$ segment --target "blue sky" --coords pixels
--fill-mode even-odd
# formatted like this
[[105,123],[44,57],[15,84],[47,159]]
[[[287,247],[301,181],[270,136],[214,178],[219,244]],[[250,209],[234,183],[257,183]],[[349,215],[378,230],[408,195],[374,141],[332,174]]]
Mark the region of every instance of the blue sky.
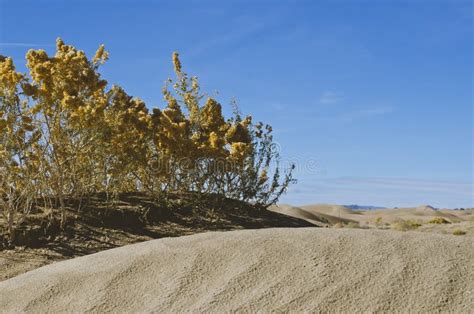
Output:
[[164,106],[160,92],[164,80],[172,75],[171,52],[179,51],[186,71],[200,77],[203,89],[211,93],[219,90],[218,99],[230,111],[229,101],[235,96],[242,111],[273,125],[283,158],[297,163],[296,177],[299,181],[281,201],[296,204],[312,203],[367,204],[386,206],[411,206],[429,204],[440,207],[473,207],[473,128],[472,72],[473,10],[471,1],[173,1],[0,1],[0,53],[14,57],[20,69],[24,69],[24,53],[31,48],[43,48],[52,53],[57,36],[91,54],[102,42],[110,52],[110,60],[101,70],[108,82],[122,85],[129,93],[145,100],[149,107]]

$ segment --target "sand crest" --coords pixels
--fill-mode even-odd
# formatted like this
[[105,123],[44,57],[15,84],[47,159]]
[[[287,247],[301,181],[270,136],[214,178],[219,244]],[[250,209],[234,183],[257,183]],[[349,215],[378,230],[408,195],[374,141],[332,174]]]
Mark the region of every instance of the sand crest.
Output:
[[176,238],[165,238],[122,247],[42,267],[0,283],[0,309],[4,312],[63,312],[68,311],[117,312],[158,311],[176,312],[193,311],[206,312],[274,310],[281,311],[301,311],[305,310],[359,312],[392,311],[428,312],[446,311],[468,313],[474,306],[474,244],[471,237],[461,237],[426,233],[371,230],[313,228],[272,229],[214,232]]

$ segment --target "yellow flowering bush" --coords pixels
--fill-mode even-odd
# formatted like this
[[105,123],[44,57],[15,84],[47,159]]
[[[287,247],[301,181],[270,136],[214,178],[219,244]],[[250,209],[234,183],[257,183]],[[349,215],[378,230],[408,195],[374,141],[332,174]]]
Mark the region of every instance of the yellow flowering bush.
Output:
[[26,102],[19,96],[19,86],[25,81],[24,76],[16,71],[12,59],[0,56],[0,214],[4,222],[4,231],[13,242],[15,235],[15,230],[25,219],[32,207],[33,200],[37,192],[34,185],[37,178],[39,160],[32,150],[38,141],[39,132],[35,127]]
[[30,109],[42,131],[37,154],[41,154],[42,161],[40,171],[44,177],[43,184],[43,189],[53,191],[54,196],[60,201],[61,225],[65,222],[65,208],[64,199],[65,195],[72,195],[80,197],[97,189],[97,180],[102,169],[98,169],[97,163],[101,154],[101,129],[104,123],[104,112],[108,104],[108,98],[105,90],[107,82],[101,79],[98,70],[99,65],[105,62],[108,56],[103,46],[99,47],[93,61],[89,60],[84,52],[64,43],[60,38],[56,42],[56,53],[52,58],[43,50],[28,50],[26,57],[30,80],[23,84],[23,92],[31,101]]
[[271,127],[260,123],[254,124],[250,116],[242,118],[237,109],[229,119],[224,117],[221,104],[214,98],[201,93],[198,77],[189,77],[184,71],[178,54],[173,52],[172,58],[176,78],[167,80],[163,90],[164,108],[149,110],[143,101],[129,95],[119,86],[109,86],[106,80],[102,79],[98,69],[110,58],[102,44],[91,59],[82,51],[57,39],[55,56],[49,56],[45,50],[29,50],[26,55],[28,74],[21,74],[16,71],[11,58],[0,57],[0,207],[7,223],[9,237],[13,241],[15,228],[22,222],[16,213],[28,213],[36,197],[56,199],[60,210],[52,209],[52,217],[57,217],[63,227],[66,221],[66,199],[81,199],[93,193],[105,192],[110,197],[127,192],[148,192],[160,197],[177,192],[212,195],[251,202],[264,207],[274,203],[293,181],[290,169],[283,175],[278,166],[279,155],[274,147]]

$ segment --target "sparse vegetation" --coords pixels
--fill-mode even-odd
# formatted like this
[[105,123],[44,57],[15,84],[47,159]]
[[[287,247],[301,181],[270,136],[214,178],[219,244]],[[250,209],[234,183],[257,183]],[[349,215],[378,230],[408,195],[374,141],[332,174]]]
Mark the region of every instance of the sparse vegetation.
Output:
[[401,231],[405,231],[414,230],[418,228],[422,225],[420,222],[412,220],[407,220],[399,219],[391,224],[391,228],[395,230]]
[[432,219],[427,223],[434,224],[449,224],[450,222],[444,218],[442,217],[436,217]]
[[377,217],[375,220],[375,225],[380,228],[381,227],[383,226],[382,217]]
[[459,235],[457,236],[463,235],[467,234],[465,233],[467,232],[459,229],[454,229],[456,230],[453,230],[452,234],[455,235]]
[[359,222],[350,222],[344,225],[346,226],[344,227],[349,228],[363,228],[360,224]]
[[346,223],[342,222],[339,222],[333,225],[333,228],[350,228],[361,229],[365,229],[369,228],[366,226],[361,226],[359,222],[355,222],[351,221]]

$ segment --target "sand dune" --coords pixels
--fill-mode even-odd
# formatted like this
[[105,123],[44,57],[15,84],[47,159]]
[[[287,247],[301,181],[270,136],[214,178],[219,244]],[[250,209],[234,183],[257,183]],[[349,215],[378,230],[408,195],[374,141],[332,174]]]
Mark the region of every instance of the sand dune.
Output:
[[449,312],[468,313],[474,306],[474,245],[472,238],[412,232],[403,233],[391,231],[317,228],[282,228],[208,233],[176,238],[160,239],[127,246],[46,266],[0,283],[0,310],[6,312],[26,311],[31,312],[131,312],[144,311],[177,312],[191,311],[208,312],[274,310],[281,311],[382,312],[386,311],[413,312]]
[[348,215],[355,214],[355,212],[351,210],[351,209],[341,205],[325,204],[313,204],[315,205],[311,205],[299,206],[304,210],[312,212],[321,213],[337,217],[341,217],[344,215]]
[[311,208],[304,209],[304,208],[283,204],[281,205],[275,205],[270,207],[269,210],[275,212],[297,218],[305,220],[317,226],[323,227],[333,225],[337,223],[346,223],[353,222],[353,220],[335,216],[329,215],[325,213],[316,211]]
[[[474,212],[471,210],[458,210],[436,209],[428,205],[423,205],[417,207],[354,211],[342,205],[319,204],[296,207],[288,205],[280,205],[271,207],[270,210],[293,217],[303,219],[315,225],[325,227],[347,225],[353,222],[352,227],[358,226],[365,228],[378,228],[389,229],[398,222],[403,221],[415,222],[421,226],[416,230],[437,233],[450,234],[457,230],[462,230],[468,236],[474,236]],[[432,224],[429,222],[438,217],[446,218],[447,224]]]

